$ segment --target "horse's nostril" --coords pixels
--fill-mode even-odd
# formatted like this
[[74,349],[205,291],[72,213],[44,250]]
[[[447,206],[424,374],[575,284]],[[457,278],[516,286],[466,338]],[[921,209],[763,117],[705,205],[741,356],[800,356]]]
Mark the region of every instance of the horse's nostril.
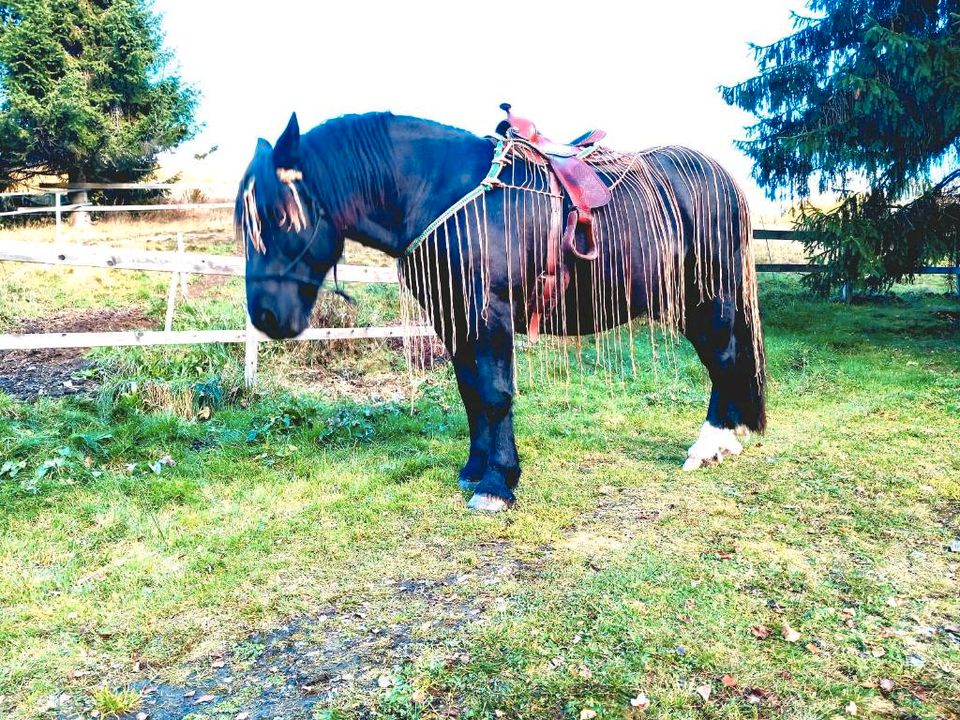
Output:
[[262,309],[256,315],[254,324],[262,331],[268,335],[276,335],[279,328],[279,323],[275,314],[270,309]]

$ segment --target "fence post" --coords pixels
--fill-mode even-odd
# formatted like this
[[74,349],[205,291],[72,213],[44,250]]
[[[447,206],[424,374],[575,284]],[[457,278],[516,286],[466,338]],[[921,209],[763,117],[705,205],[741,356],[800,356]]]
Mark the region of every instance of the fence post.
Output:
[[953,257],[953,294],[960,298],[960,249],[954,244]]
[[840,297],[843,302],[848,304],[852,302],[852,283],[849,279],[842,284],[840,292]]
[[172,326],[178,282],[178,272],[172,272],[168,290],[166,312],[164,328],[168,332],[172,330]]
[[55,199],[55,240],[59,242],[61,235],[62,218],[61,205],[62,194],[58,191],[54,191]]
[[258,346],[259,342],[256,334],[256,330],[252,323],[249,313],[245,312],[246,322],[245,361],[244,368],[245,382],[247,387],[251,387],[255,384],[258,362]]
[[[188,273],[184,272],[179,272],[180,280],[180,287],[181,293],[184,298],[188,298]],[[185,252],[184,236],[182,232],[177,232],[177,250],[182,260]]]

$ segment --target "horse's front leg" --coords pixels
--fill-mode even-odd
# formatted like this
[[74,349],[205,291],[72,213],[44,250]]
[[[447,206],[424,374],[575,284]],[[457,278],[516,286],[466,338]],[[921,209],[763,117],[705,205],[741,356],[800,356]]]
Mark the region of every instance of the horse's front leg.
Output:
[[480,398],[475,348],[472,341],[464,347],[460,347],[453,357],[453,363],[459,390],[464,405],[470,432],[470,446],[468,458],[459,475],[459,483],[462,489],[473,492],[481,480],[486,469],[490,446],[490,437],[486,415],[483,411]]
[[503,313],[497,313],[492,302],[487,323],[481,326],[478,337],[471,342],[476,370],[475,379],[478,404],[478,435],[481,445],[486,444],[486,464],[467,507],[491,513],[507,508],[515,501],[514,491],[520,478],[520,468],[513,427],[513,336],[509,324],[508,308],[502,308]]

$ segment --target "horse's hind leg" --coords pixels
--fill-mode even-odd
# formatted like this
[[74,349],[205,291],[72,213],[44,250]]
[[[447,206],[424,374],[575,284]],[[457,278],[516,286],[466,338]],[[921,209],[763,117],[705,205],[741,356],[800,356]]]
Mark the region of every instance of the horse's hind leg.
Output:
[[696,442],[690,447],[683,468],[688,471],[704,465],[722,461],[724,457],[738,455],[743,449],[736,436],[746,429],[762,430],[764,421],[763,396],[756,370],[751,331],[746,325],[742,309],[735,308],[733,300],[717,300],[705,302],[690,309],[686,321],[685,333],[708,371],[712,384],[712,388],[706,418]]

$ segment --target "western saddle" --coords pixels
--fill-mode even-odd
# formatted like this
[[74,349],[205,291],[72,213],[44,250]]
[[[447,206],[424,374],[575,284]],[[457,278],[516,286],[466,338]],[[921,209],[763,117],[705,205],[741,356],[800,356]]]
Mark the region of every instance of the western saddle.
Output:
[[[609,203],[612,197],[611,192],[596,172],[583,158],[584,154],[605,136],[605,131],[595,130],[585,133],[568,144],[557,143],[540,134],[533,122],[512,113],[510,104],[505,103],[500,106],[507,114],[507,119],[497,127],[498,133],[527,147],[548,166],[552,194],[559,198],[561,185],[573,207],[568,214],[559,243],[553,242],[548,243],[545,272],[537,278],[538,287],[530,301],[528,334],[533,341],[539,336],[540,315],[551,312],[556,306],[570,279],[570,271],[562,262],[562,253],[570,253],[574,258],[585,261],[595,261],[599,255],[599,248],[594,236],[592,211]],[[579,249],[576,237],[578,229],[582,231],[584,250]]]

